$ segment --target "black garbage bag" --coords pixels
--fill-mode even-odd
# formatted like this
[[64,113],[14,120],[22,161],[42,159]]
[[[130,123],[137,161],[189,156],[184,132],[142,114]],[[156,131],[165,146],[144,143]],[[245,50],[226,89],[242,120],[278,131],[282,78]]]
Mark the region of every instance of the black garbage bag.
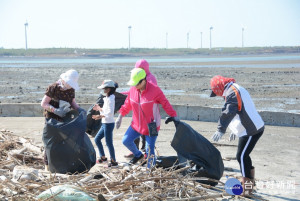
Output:
[[54,173],[64,173],[62,174],[70,173],[70,174],[83,172],[88,171],[95,165],[96,161],[96,153],[92,144],[89,138],[85,133],[86,123],[86,110],[79,108],[78,112],[74,110],[67,114],[63,122],[58,121],[54,119],[51,119],[46,122],[46,126],[44,130],[43,136],[43,140],[46,153],[48,160],[49,170]]
[[[100,120],[96,120],[92,119],[92,115],[98,115],[100,114],[99,111],[92,110],[94,105],[91,105],[87,113],[87,120],[86,133],[92,136],[93,138],[96,135],[101,127],[102,123],[101,122],[101,118]],[[127,96],[123,94],[116,92],[114,93],[115,97],[115,113],[119,110],[124,103]],[[105,96],[104,97],[101,93],[96,102],[100,107],[103,107],[104,102],[103,99]]]
[[[172,141],[171,146],[175,149],[179,156],[186,158],[188,160],[192,161],[192,167],[187,171],[190,173],[194,173],[194,177],[205,177],[213,179],[218,180],[223,176],[224,166],[221,155],[218,149],[212,144],[204,137],[196,131],[189,125],[185,123],[180,121],[174,122],[176,127],[176,131]],[[199,182],[204,183],[215,186],[218,183],[213,181],[207,180],[198,180]]]
[[177,156],[158,156],[156,159],[156,167],[168,168],[172,167],[176,167],[178,164],[178,160]]

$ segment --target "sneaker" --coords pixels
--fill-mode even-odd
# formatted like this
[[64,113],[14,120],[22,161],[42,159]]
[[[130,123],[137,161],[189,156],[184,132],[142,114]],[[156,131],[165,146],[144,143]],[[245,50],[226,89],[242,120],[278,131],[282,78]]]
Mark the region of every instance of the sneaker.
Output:
[[118,166],[118,162],[111,160],[111,161],[108,165],[108,167],[117,167]]
[[126,158],[133,158],[134,156],[135,155],[131,152],[128,154],[123,156]]
[[135,164],[140,160],[144,158],[144,154],[140,154],[142,155],[139,157],[134,157],[131,159],[129,163],[130,165]]
[[108,160],[107,159],[106,157],[100,157],[97,161],[97,163],[102,163]]

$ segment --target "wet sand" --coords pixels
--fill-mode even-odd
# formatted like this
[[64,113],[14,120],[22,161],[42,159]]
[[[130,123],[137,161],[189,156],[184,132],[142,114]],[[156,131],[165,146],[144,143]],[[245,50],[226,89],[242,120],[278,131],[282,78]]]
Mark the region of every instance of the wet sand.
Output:
[[[163,90],[165,94],[172,104],[185,105],[192,105],[212,107],[221,107],[223,103],[222,98],[209,98],[210,90],[209,81],[215,75],[221,75],[235,78],[237,83],[248,89],[255,103],[258,110],[276,111],[300,113],[300,68],[296,67],[284,67],[288,64],[292,66],[295,61],[273,61],[282,64],[283,68],[276,68],[222,67],[213,67],[216,65],[225,65],[236,64],[236,62],[221,62],[210,63],[211,67],[194,67],[203,65],[203,63],[190,63],[186,62],[178,63],[150,63],[150,70],[157,78],[158,84]],[[79,103],[94,103],[100,92],[96,87],[101,84],[104,79],[111,79],[119,83],[119,92],[128,90],[127,81],[129,80],[130,70],[134,67],[134,63],[124,63],[108,64],[91,63],[87,64],[44,64],[40,67],[36,64],[34,65],[38,67],[1,67],[0,70],[1,79],[0,84],[0,103],[39,103],[43,96],[48,85],[56,81],[61,73],[72,68],[78,70],[80,75],[79,84],[81,89],[76,94],[76,101]],[[251,64],[251,62],[243,62],[243,64]],[[265,62],[266,65],[271,62]],[[263,60],[261,65],[264,66]]]

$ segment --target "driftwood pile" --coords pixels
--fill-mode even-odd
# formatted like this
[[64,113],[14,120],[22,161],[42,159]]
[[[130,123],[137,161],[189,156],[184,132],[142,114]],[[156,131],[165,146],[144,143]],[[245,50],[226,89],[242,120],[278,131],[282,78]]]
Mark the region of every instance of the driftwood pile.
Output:
[[[184,176],[181,174],[187,167],[179,169],[164,169],[158,168],[148,169],[139,165],[135,166],[121,165],[117,168],[108,168],[97,165],[89,173],[68,175],[66,174],[55,174],[44,170],[42,149],[34,145],[27,139],[14,136],[7,129],[0,132],[0,194],[0,200],[37,200],[37,196],[44,191],[54,186],[62,185],[66,184],[76,186],[97,200],[205,200],[213,200],[224,197],[224,184],[220,182],[217,187],[212,187],[196,182],[197,178],[188,175]],[[54,195],[46,200],[56,200]]]

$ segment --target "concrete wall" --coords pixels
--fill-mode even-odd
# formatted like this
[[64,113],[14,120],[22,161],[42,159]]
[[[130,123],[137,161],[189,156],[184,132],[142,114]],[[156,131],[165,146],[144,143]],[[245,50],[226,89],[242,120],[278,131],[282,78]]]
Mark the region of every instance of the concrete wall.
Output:
[[[221,110],[220,108],[213,108],[197,106],[173,105],[174,108],[177,112],[180,119],[187,120],[191,120],[213,122],[217,122],[220,114]],[[8,104],[2,103],[0,106],[0,117],[37,117],[42,116],[43,112],[42,108],[41,108],[40,104]],[[260,114],[267,125],[286,126],[300,127],[300,114],[292,113],[277,112],[261,111]],[[81,107],[88,110],[91,104],[80,104]],[[167,116],[163,109],[161,109],[162,118],[168,117]]]

